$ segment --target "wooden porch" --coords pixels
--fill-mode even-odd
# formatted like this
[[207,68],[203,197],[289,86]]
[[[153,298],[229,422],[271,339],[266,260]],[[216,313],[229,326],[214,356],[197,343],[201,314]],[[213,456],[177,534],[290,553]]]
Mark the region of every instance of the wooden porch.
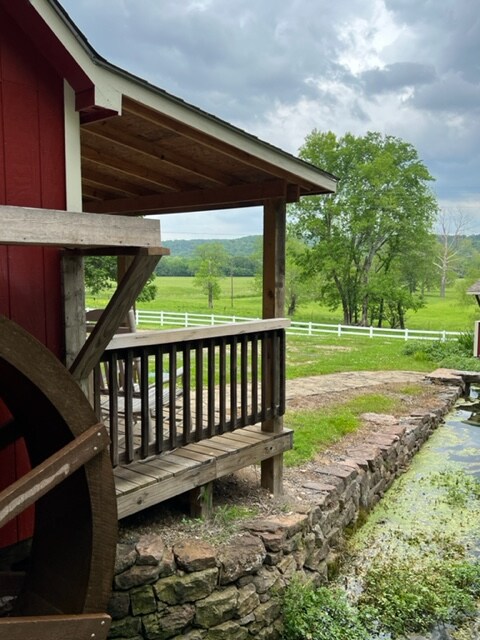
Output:
[[[124,517],[182,493],[201,488],[216,479],[246,466],[279,456],[293,445],[290,430],[276,427],[285,410],[285,329],[289,321],[276,319],[212,327],[135,333],[116,336],[108,346],[94,374],[94,396],[97,415],[109,427],[111,440],[111,458],[114,470],[119,518]],[[200,494],[197,490],[193,495],[195,508]]]

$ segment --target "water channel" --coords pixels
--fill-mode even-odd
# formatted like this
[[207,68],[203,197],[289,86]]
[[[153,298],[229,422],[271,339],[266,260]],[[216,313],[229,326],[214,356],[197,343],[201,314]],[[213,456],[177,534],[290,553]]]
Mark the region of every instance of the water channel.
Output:
[[[354,534],[349,544],[349,559],[345,564],[348,568],[347,572],[339,576],[338,581],[354,602],[362,590],[362,578],[367,568],[380,559],[395,557],[416,563],[421,555],[441,556],[458,545],[467,550],[467,556],[480,557],[480,483],[480,435],[479,404],[471,406],[473,399],[460,401],[446,419],[445,424],[439,427],[415,457],[407,472],[396,482],[369,516],[367,522]],[[437,625],[431,632],[420,635],[411,634],[408,638],[435,640],[449,640],[455,638],[470,640],[480,640],[480,616],[462,630]],[[377,634],[371,638],[391,639],[395,636]]]

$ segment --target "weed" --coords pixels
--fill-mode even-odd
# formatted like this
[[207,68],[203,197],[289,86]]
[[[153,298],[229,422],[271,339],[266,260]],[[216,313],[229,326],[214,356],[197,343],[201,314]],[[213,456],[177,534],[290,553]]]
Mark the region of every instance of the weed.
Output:
[[480,481],[470,476],[464,470],[446,470],[432,475],[430,480],[432,485],[445,490],[445,502],[451,506],[465,507],[471,499],[480,500]]
[[284,640],[367,640],[368,636],[362,624],[357,618],[355,610],[350,607],[343,592],[323,587],[316,589],[309,583],[303,583],[298,580],[293,580],[287,589],[284,598]]
[[378,620],[382,629],[396,637],[403,634],[428,631],[435,623],[457,624],[476,611],[475,600],[480,594],[480,562],[471,563],[464,560],[453,562],[430,558],[412,563],[411,559],[400,559],[396,558],[385,561],[378,561],[371,566],[364,579],[364,590],[358,604],[360,617],[368,626],[373,619]]

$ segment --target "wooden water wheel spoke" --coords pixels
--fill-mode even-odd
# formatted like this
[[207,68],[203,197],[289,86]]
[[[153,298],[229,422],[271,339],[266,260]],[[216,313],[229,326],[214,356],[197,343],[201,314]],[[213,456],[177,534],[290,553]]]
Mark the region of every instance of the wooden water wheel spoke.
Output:
[[105,428],[102,424],[96,424],[75,439],[0,493],[0,528],[8,522],[96,456],[108,446],[109,438]]

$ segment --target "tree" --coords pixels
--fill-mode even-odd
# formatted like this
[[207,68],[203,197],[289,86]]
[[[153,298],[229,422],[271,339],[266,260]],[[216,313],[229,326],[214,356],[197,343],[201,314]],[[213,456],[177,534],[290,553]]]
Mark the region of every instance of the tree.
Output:
[[212,243],[204,243],[196,248],[194,261],[195,267],[195,285],[199,287],[208,297],[208,307],[212,310],[214,300],[218,298],[220,294],[220,287],[219,278],[224,274],[224,270],[228,262],[228,255],[223,246],[219,243],[214,242]]
[[439,231],[438,236],[439,244],[437,256],[434,264],[440,274],[440,297],[445,298],[447,285],[449,276],[457,265],[460,258],[461,247],[467,224],[466,218],[461,211],[454,214],[442,210],[438,216],[438,223]]
[[369,310],[375,293],[378,302],[378,285],[390,272],[388,292],[393,295],[394,288],[398,283],[396,297],[404,318],[408,297],[398,295],[404,284],[396,281],[392,274],[400,274],[398,263],[413,256],[405,250],[413,245],[431,247],[429,239],[437,207],[436,199],[427,185],[433,179],[412,145],[398,138],[369,131],[364,137],[357,137],[349,133],[338,139],[333,132],[323,133],[314,130],[307,138],[300,152],[300,157],[340,177],[336,195],[306,198],[292,208],[295,233],[306,242],[308,249],[302,261],[305,272],[321,274],[321,297],[331,308],[342,307],[344,323],[368,325],[370,317]]
[[287,310],[287,315],[292,317],[300,304],[313,299],[318,295],[318,277],[306,274],[301,265],[305,255],[307,248],[301,240],[295,237],[292,233],[288,232],[286,240],[286,263],[285,286],[285,299]]
[[[113,256],[94,256],[85,258],[85,288],[94,296],[108,289],[116,284],[117,280],[117,258]],[[138,301],[150,301],[155,299],[157,289],[154,283],[155,278],[155,274],[152,274],[138,297]]]

